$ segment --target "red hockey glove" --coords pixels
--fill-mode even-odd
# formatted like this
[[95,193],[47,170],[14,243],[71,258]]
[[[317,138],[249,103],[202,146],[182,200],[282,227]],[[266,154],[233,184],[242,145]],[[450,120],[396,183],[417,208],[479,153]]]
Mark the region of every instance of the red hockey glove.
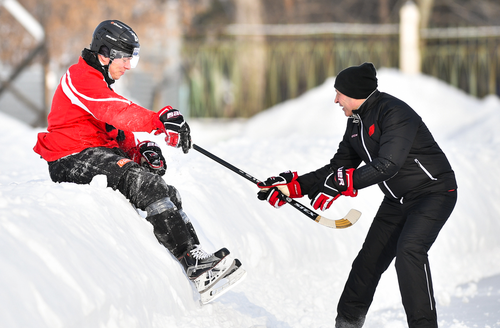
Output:
[[140,165],[148,169],[148,170],[161,176],[165,174],[166,170],[166,166],[165,159],[158,144],[152,141],[143,141],[137,145],[137,149],[140,155]]
[[165,140],[167,145],[178,148],[181,147],[184,153],[188,153],[192,143],[190,134],[190,130],[189,125],[185,121],[181,113],[177,109],[173,109],[171,106],[167,106],[158,112],[158,117],[161,124],[158,126],[159,130],[154,134],[156,135],[162,132],[166,134]]
[[317,187],[318,190],[313,194],[311,204],[314,209],[319,209],[323,211],[329,208],[333,202],[341,195],[356,197],[357,195],[357,190],[353,188],[353,181],[352,177],[355,169],[351,168],[346,170],[342,167],[336,170],[335,172],[328,175],[323,183]]
[[292,198],[298,198],[302,197],[300,185],[297,180],[298,176],[297,172],[286,171],[277,176],[274,176],[269,178],[263,182],[259,182],[257,186],[262,189],[257,194],[258,199],[267,201],[276,208],[280,207],[286,203],[283,199],[282,193],[283,194]]
[[257,195],[258,199],[267,201],[270,204],[275,208],[279,208],[285,204],[286,202],[284,199],[284,194],[280,191],[279,191],[277,187],[273,187],[273,188],[259,191]]

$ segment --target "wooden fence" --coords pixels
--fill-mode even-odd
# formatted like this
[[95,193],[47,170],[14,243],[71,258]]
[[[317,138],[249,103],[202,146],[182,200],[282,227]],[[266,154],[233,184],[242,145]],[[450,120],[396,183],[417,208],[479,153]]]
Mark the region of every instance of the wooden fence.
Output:
[[[190,115],[194,117],[249,117],[262,110],[281,102],[298,96],[307,90],[323,83],[326,78],[334,76],[343,68],[369,61],[377,67],[399,67],[399,33],[397,25],[359,25],[332,24],[311,30],[304,29],[285,32],[278,26],[271,26],[259,31],[262,37],[256,37],[251,33],[235,32],[210,42],[204,40],[188,39],[184,41],[183,54],[184,80],[188,86]],[[434,76],[477,97],[483,97],[489,94],[500,94],[500,27],[452,29],[429,29],[421,31],[422,73]]]
[[500,95],[500,27],[483,27],[481,28],[463,28],[429,29],[423,30],[421,34],[422,44],[422,72],[445,81],[454,86],[461,89],[474,96],[483,97],[489,94]]

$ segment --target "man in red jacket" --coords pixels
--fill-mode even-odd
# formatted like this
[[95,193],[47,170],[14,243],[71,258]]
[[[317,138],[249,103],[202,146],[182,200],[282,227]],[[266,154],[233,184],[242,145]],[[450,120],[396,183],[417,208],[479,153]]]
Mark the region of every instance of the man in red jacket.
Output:
[[199,240],[192,224],[183,210],[180,196],[175,187],[166,184],[162,177],[166,169],[165,160],[158,145],[151,141],[139,142],[132,132],[165,133],[168,146],[181,148],[187,154],[191,146],[190,128],[179,111],[168,106],[157,113],[142,107],[115,93],[111,85],[129,70],[138,64],[140,46],[138,37],[130,27],[117,20],[108,20],[99,24],[93,34],[90,49],[84,49],[78,63],[70,67],[62,78],[53,98],[51,111],[48,117],[48,132],[40,133],[34,151],[48,162],[50,177],[55,182],[70,182],[87,185],[97,175],[106,175],[108,187],[118,190],[136,207],[147,212],[147,220],[152,223],[156,237],[180,262],[200,293],[208,291],[221,279],[231,271],[240,270],[241,263],[228,257],[229,252],[225,247],[211,255],[199,247]]
[[353,263],[352,268],[337,307],[336,328],[362,328],[380,278],[394,259],[402,300],[410,328],[437,328],[437,317],[428,257],[428,252],[453,210],[457,199],[457,186],[454,172],[444,153],[440,148],[420,116],[407,104],[397,98],[378,90],[375,66],[369,63],[343,69],[335,79],[336,96],[335,100],[341,107],[348,119],[344,136],[335,154],[328,164],[312,172],[301,175],[289,171],[268,179],[259,185],[262,189],[258,194],[259,199],[266,200],[277,208],[285,204],[278,189],[295,199],[307,194],[314,209],[327,210],[339,196],[357,196],[358,190],[377,184],[385,196],[371,225],[362,248]]

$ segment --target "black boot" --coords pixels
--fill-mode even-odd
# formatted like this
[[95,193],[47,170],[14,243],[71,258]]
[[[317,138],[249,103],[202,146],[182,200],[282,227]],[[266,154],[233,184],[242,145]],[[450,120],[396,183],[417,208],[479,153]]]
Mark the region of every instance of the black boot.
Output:
[[225,247],[212,254],[206,252],[202,249],[200,245],[196,245],[190,248],[179,260],[183,266],[189,279],[193,280],[214,267],[230,253]]
[[199,293],[202,293],[211,287],[229,272],[234,266],[235,261],[227,256],[231,253],[224,247],[213,254],[206,253],[199,245],[197,245],[189,250],[179,260],[183,266],[189,279],[193,282]]

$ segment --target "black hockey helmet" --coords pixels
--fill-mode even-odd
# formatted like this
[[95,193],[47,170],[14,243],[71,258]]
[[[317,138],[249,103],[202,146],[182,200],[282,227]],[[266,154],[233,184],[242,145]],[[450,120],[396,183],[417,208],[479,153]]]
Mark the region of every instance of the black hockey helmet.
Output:
[[[120,58],[131,58],[131,66],[132,68],[136,67],[139,57],[139,53],[140,47],[139,40],[135,32],[129,26],[118,20],[106,20],[99,24],[94,31],[91,44],[90,45],[90,50],[94,52],[103,54],[112,60]],[[101,46],[106,46],[109,53],[101,50]]]

